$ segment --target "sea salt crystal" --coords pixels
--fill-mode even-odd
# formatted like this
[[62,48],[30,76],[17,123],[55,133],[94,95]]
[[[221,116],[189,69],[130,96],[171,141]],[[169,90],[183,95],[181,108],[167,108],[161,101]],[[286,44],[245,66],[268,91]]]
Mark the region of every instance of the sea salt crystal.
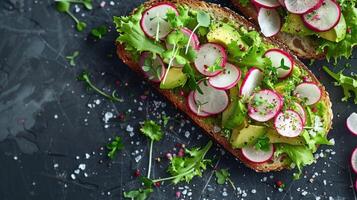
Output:
[[114,117],[114,116],[112,112],[106,112],[104,115],[103,121],[106,123],[108,123],[110,119]]
[[76,178],[77,177],[73,174],[71,174],[71,177],[74,181]]
[[81,170],[78,169],[74,170],[75,175],[76,174],[79,174],[81,172],[79,171]]
[[98,99],[93,101],[95,102],[93,103],[96,103],[98,106],[101,102],[102,101]]
[[307,191],[303,191],[301,194],[302,196],[306,196],[307,195]]
[[143,156],[139,155],[135,157],[135,161],[138,163],[142,158],[142,157]]
[[189,130],[188,132],[187,130],[184,134],[186,138],[189,138],[190,134]]
[[128,125],[127,124],[126,131],[128,132],[132,132],[134,130],[132,126]]
[[252,189],[251,192],[251,193],[255,194],[256,193],[256,189]]
[[82,170],[83,172],[86,168],[86,164],[79,164],[78,168]]
[[228,194],[225,190],[222,194],[223,197],[224,195],[224,197],[228,196]]
[[54,116],[54,119],[58,119],[58,115],[56,113]]
[[85,155],[86,160],[87,159],[91,158],[90,157],[90,156],[87,152]]
[[54,168],[58,168],[59,166],[58,162],[57,164],[56,162],[53,166]]

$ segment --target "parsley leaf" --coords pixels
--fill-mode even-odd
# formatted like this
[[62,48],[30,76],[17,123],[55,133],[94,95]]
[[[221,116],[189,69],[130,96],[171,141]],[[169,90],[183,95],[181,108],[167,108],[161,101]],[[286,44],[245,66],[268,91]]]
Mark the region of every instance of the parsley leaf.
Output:
[[124,145],[123,146],[122,139],[118,136],[116,136],[113,141],[108,144],[106,145],[108,146],[106,146],[109,151],[107,155],[110,159],[114,159],[115,156],[119,150],[123,149]]
[[162,130],[161,132],[161,127],[153,121],[152,120],[149,120],[145,121],[143,126],[142,126],[140,130],[143,134],[149,138],[154,141],[158,141],[162,139],[163,135]]
[[75,51],[72,55],[68,56],[66,56],[66,59],[69,60],[71,66],[75,66],[76,65],[75,60],[79,55],[79,51]]
[[196,78],[195,73],[191,66],[189,64],[185,64],[187,65],[184,65],[182,72],[186,74],[188,78],[186,83],[185,86],[189,91],[196,90],[200,93],[203,94],[202,90],[199,88],[198,83]]
[[94,28],[91,30],[91,35],[99,39],[101,39],[106,33],[107,35],[107,31],[108,29],[105,25],[101,25],[101,26]]
[[217,183],[221,185],[225,183],[228,178],[229,178],[230,174],[227,169],[220,169],[222,170],[217,170],[216,169],[215,174],[217,181]]
[[165,127],[168,123],[170,119],[170,117],[165,115],[162,116],[163,124]]
[[257,139],[255,146],[255,147],[257,150],[268,151],[270,150],[270,141],[268,136],[266,135],[264,135],[258,138]]
[[144,200],[148,198],[153,191],[153,189],[151,188],[146,188],[148,189],[143,189],[133,190],[126,192],[124,192],[124,198],[126,198],[134,200]]

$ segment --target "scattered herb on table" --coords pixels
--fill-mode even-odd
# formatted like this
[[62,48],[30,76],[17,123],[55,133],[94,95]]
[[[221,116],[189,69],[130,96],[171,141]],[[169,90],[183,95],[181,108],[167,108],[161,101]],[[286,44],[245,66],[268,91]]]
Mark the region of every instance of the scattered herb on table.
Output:
[[233,182],[230,178],[230,174],[227,169],[219,169],[221,170],[216,170],[215,173],[216,179],[218,184],[223,185],[227,180],[230,183],[234,190],[236,190],[236,188]]
[[165,115],[162,116],[163,124],[165,127],[168,123],[170,119],[170,117]]
[[357,78],[355,78],[343,75],[342,72],[344,71],[341,71],[337,73],[332,72],[327,66],[323,66],[323,70],[331,76],[336,81],[335,84],[337,86],[341,86],[343,90],[344,96],[342,99],[342,101],[346,101],[350,99],[352,96],[352,94],[350,93],[354,93],[355,97],[354,99],[354,103],[357,104]]
[[92,0],[54,0],[57,2],[65,2],[70,3],[83,4],[86,9],[91,10],[93,9],[93,4]]
[[107,155],[110,159],[114,159],[114,158],[119,150],[123,149],[124,145],[123,146],[122,139],[118,136],[116,136],[113,141],[112,140],[109,144],[108,143],[106,147],[108,150],[109,151]]
[[87,87],[92,89],[99,94],[114,102],[123,102],[123,99],[119,98],[117,95],[115,90],[113,91],[111,95],[107,94],[106,93],[102,91],[98,88],[91,82],[89,73],[87,71],[83,71],[77,78],[77,80],[82,81],[86,83]]
[[106,35],[108,31],[108,30],[107,26],[103,25],[100,26],[95,28],[94,27],[91,31],[91,35],[99,39],[100,39]]
[[76,65],[75,60],[79,55],[79,51],[75,51],[72,55],[66,56],[66,58],[69,62],[71,66],[75,66]]
[[87,24],[85,22],[78,20],[78,19],[70,10],[70,8],[71,2],[66,0],[58,0],[60,1],[56,1],[56,8],[59,12],[68,14],[75,22],[76,24],[76,29],[81,32],[82,31],[86,28]]
[[151,188],[141,189],[141,188],[137,190],[133,190],[126,192],[124,192],[124,197],[127,198],[134,200],[144,200],[148,198],[153,191],[153,189]]

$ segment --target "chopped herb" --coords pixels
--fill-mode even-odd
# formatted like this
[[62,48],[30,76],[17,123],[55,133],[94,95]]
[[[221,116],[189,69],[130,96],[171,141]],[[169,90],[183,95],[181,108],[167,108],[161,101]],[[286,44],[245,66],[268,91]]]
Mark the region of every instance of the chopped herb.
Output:
[[270,142],[269,137],[268,137],[265,135],[262,136],[258,138],[254,147],[259,150],[265,151],[269,151],[270,149]]
[[189,91],[196,90],[200,93],[203,94],[202,90],[199,88],[197,79],[196,78],[195,73],[191,66],[189,64],[185,64],[182,71],[184,73],[187,75],[188,79],[185,85],[185,87],[187,87]]
[[288,70],[291,68],[289,67],[284,64],[284,60],[282,57],[280,65],[278,69]]
[[71,66],[75,66],[76,65],[75,60],[79,55],[79,51],[75,51],[72,55],[68,56],[66,56],[66,59],[69,60]]
[[198,28],[201,27],[209,27],[209,26],[211,22],[210,15],[205,12],[201,11],[197,13],[197,23],[198,23],[191,33],[188,41],[186,45],[185,55],[186,54],[187,54],[189,50],[190,45],[193,35]]
[[86,83],[87,87],[92,89],[99,94],[114,102],[123,102],[123,99],[121,99],[116,95],[116,91],[114,90],[111,95],[107,94],[106,93],[102,91],[93,84],[90,79],[90,75],[89,75],[88,71],[83,71],[77,78],[77,80],[82,81]]
[[92,0],[54,0],[57,2],[73,3],[79,4],[83,4],[86,9],[91,10],[93,9]]
[[124,145],[123,146],[122,139],[118,136],[116,136],[113,141],[108,144],[106,145],[108,146],[106,146],[109,151],[107,155],[110,159],[114,159],[115,156],[119,150],[123,149]]
[[219,169],[221,170],[216,170],[215,172],[216,180],[218,184],[223,185],[227,180],[230,183],[234,190],[236,190],[236,188],[233,182],[230,178],[230,174],[227,169]]
[[222,62],[221,61],[222,59],[221,58],[217,58],[215,61],[215,63],[211,66],[210,66],[205,70],[212,73],[213,73],[217,71],[219,71],[223,70],[223,67],[221,65]]
[[105,35],[107,34],[108,29],[105,25],[101,25],[101,26],[94,28],[91,30],[91,35],[99,39],[100,39]]
[[78,20],[78,18],[73,15],[73,13],[69,10],[72,1],[66,0],[59,0],[57,1],[56,2],[56,9],[60,12],[68,14],[75,22],[76,24],[76,29],[81,32],[82,31],[87,27],[86,23]]
[[141,188],[137,190],[133,190],[126,192],[124,192],[124,198],[126,198],[134,200],[144,200],[148,198],[153,191],[153,189],[152,188],[142,189]]
[[168,123],[170,119],[170,117],[165,115],[162,116],[163,124],[165,127]]

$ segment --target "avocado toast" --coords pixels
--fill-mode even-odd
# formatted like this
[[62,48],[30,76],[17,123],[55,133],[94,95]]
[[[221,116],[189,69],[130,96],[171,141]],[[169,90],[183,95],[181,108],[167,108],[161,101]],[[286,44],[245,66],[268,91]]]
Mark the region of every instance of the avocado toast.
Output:
[[199,1],[182,0],[180,1],[149,1],[133,11],[129,17],[114,17],[119,35],[116,42],[118,56],[133,70],[149,80],[156,89],[179,109],[184,112],[216,142],[248,166],[258,172],[274,171],[295,167],[299,169],[298,177],[303,166],[311,164],[314,160],[313,154],[320,144],[331,144],[327,137],[332,121],[331,102],[325,89],[303,63],[291,56],[284,46],[277,41],[262,37],[247,20],[228,9],[212,4]]
[[352,55],[353,47],[357,45],[357,15],[356,0],[345,1],[343,0],[313,0],[307,1],[285,0],[274,0],[270,1],[262,0],[230,0],[245,17],[257,24],[265,24],[264,20],[259,20],[259,13],[270,12],[275,13],[278,17],[276,24],[278,32],[271,37],[280,41],[286,45],[299,57],[309,59],[323,59],[321,58],[334,59],[344,57],[348,58]]

